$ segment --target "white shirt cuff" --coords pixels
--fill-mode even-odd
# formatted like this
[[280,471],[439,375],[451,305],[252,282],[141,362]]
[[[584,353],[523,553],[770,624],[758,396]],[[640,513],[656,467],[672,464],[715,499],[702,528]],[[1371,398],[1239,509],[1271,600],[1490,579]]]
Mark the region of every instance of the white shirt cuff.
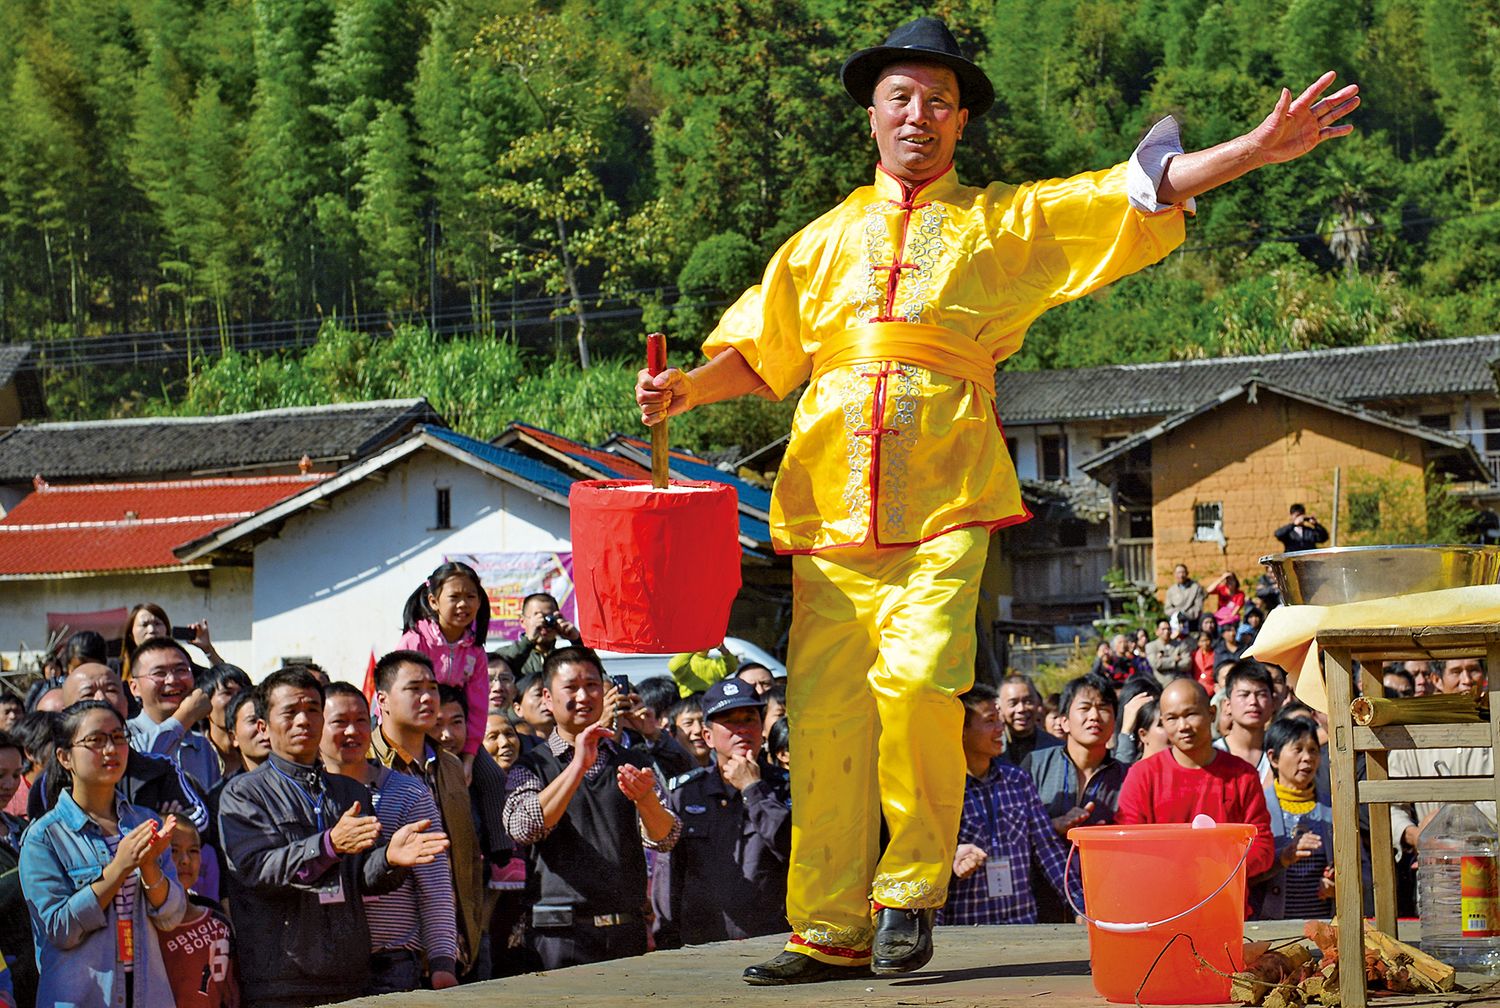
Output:
[[[1127,196],[1132,206],[1144,213],[1157,213],[1171,208],[1176,205],[1159,202],[1157,196],[1167,163],[1173,157],[1184,152],[1178,122],[1171,116],[1165,116],[1151,128],[1130,157],[1127,170]],[[1181,204],[1190,212],[1196,212],[1196,202],[1192,197]]]

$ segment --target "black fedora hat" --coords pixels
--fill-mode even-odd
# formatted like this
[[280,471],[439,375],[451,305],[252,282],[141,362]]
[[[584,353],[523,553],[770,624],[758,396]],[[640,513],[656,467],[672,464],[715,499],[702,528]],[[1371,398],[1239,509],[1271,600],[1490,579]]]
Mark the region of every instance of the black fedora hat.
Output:
[[860,50],[847,59],[841,69],[841,79],[847,92],[862,107],[873,105],[873,90],[880,73],[887,65],[902,61],[916,61],[936,63],[951,69],[959,80],[961,106],[968,109],[972,117],[982,115],[994,102],[993,86],[984,71],[961,54],[956,40],[944,22],[934,17],[922,17],[900,27],[890,34],[883,45]]

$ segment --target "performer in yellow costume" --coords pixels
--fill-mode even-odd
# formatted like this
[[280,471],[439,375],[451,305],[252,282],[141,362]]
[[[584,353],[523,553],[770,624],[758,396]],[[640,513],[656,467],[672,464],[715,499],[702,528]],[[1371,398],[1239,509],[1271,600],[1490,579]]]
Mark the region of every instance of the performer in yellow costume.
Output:
[[[793,554],[794,612],[790,637],[788,703],[792,753],[793,831],[787,910],[794,932],[782,955],[744,971],[748,983],[785,984],[910,971],[930,960],[932,911],[945,901],[965,785],[960,695],[974,680],[976,600],[991,530],[1028,519],[995,408],[995,365],[1018,349],[1027,326],[1042,312],[1160,260],[1181,242],[1193,197],[1262,165],[1290,159],[1353,127],[1333,124],[1359,104],[1355,86],[1321,98],[1334,76],[1327,74],[1295,100],[1285,90],[1271,115],[1249,134],[1205,151],[1184,154],[1172,119],[1156,124],[1127,163],[1074,177],[1022,185],[962,186],[951,158],[969,117],[985,112],[994,89],[939,20],[922,17],[844,63],[842,82],[867,113],[880,156],[873,182],[791,238],[772,258],[761,282],[731,307],[703,347],[710,362],[690,372],[641,373],[636,394],[646,424],[693,407],[751,392],[780,399],[806,382],[772,498],[772,533],[777,551]],[[882,812],[891,834],[883,852],[878,845]]]

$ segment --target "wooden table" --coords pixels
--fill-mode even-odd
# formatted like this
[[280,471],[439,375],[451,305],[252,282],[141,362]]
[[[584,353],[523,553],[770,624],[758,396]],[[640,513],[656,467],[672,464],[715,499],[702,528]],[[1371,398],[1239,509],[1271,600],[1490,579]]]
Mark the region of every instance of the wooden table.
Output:
[[[1486,624],[1439,627],[1408,627],[1323,630],[1315,640],[1322,652],[1329,707],[1336,911],[1340,963],[1363,963],[1361,869],[1358,823],[1359,804],[1368,805],[1374,890],[1375,924],[1380,931],[1397,938],[1395,875],[1389,806],[1394,803],[1500,800],[1500,758],[1495,761],[1495,772],[1486,777],[1389,779],[1389,753],[1395,750],[1450,748],[1500,748],[1500,699],[1494,695],[1500,684],[1500,626]],[[1486,723],[1363,727],[1353,725],[1350,706],[1354,696],[1354,666],[1386,661],[1437,660],[1482,657],[1490,677],[1490,721]],[[1367,1000],[1363,971],[1340,969],[1340,990],[1343,1008],[1366,1008]],[[1366,675],[1362,684],[1364,696],[1384,696],[1380,675]],[[1366,753],[1366,780],[1356,779],[1356,754]]]

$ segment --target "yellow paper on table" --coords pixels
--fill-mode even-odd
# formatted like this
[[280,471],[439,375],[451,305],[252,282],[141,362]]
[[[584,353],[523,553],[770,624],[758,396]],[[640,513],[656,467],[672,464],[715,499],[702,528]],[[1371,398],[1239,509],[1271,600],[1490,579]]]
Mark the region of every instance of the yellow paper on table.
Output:
[[1316,710],[1327,714],[1328,700],[1318,649],[1313,646],[1316,635],[1325,630],[1379,628],[1402,626],[1450,626],[1468,624],[1500,623],[1500,584],[1446,589],[1328,606],[1304,605],[1283,605],[1271,610],[1246,656],[1283,667],[1297,698]]

